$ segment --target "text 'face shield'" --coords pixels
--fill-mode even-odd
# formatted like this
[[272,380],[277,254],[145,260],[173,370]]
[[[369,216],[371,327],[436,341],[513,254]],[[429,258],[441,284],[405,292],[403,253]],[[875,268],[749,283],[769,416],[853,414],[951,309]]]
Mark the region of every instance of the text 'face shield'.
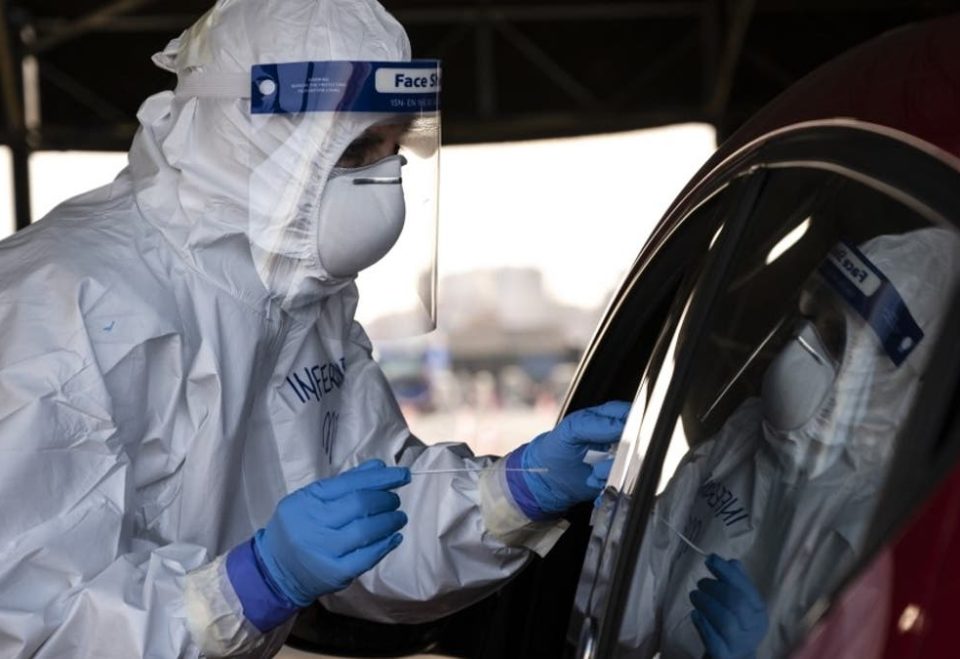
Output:
[[363,271],[359,284],[365,294],[388,300],[393,335],[424,333],[436,327],[436,262],[440,128],[439,106],[440,68],[436,59],[401,62],[331,61],[255,65],[251,72],[251,119],[253,129],[249,194],[250,234],[258,270],[268,285],[297,279],[296,269],[315,266],[332,279],[350,278]]

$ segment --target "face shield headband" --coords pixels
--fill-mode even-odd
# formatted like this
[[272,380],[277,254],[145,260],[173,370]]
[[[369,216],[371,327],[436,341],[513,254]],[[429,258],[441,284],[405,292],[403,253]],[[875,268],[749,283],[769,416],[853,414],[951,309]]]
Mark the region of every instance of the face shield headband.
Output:
[[436,59],[398,62],[322,61],[255,64],[248,75],[200,71],[185,72],[179,81],[176,95],[250,100],[243,112],[248,145],[246,150],[248,233],[257,271],[269,290],[281,296],[288,307],[300,306],[298,295],[308,299],[312,280],[343,281],[360,273],[361,314],[365,298],[390,303],[381,313],[403,320],[398,335],[428,332],[436,325],[436,274],[440,123],[440,65]]
[[875,334],[884,351],[896,366],[900,366],[923,338],[924,334],[894,286],[886,277],[859,249],[842,240],[829,253],[817,270],[831,288],[859,314]]

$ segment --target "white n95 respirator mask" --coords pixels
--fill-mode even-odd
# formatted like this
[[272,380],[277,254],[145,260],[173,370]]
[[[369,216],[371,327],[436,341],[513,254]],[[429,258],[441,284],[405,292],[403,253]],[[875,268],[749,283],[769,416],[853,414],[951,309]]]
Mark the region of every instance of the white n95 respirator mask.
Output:
[[785,346],[769,365],[762,382],[761,397],[764,418],[773,429],[784,431],[797,429],[806,424],[822,407],[829,394],[837,376],[837,368],[824,345],[813,323],[808,321],[801,326],[800,330]]
[[358,168],[339,168],[332,171],[323,193],[318,211],[317,234],[318,251],[321,263],[325,270],[334,277],[352,277],[382,259],[396,243],[403,229],[405,214],[405,203],[402,185],[401,168],[405,161],[402,156],[393,155],[366,166]]
[[[249,239],[260,278],[286,309],[312,303],[329,289],[345,285],[359,275],[356,287],[364,292],[357,305],[357,318],[369,324],[379,316],[403,317],[405,334],[422,333],[436,328],[436,274],[440,128],[440,69],[438,60],[380,61],[328,60],[254,64],[234,94],[249,99],[249,115],[244,128],[249,134]],[[376,304],[365,310],[364,301],[389,300],[389,308]],[[224,82],[213,79],[201,81],[210,86]]]

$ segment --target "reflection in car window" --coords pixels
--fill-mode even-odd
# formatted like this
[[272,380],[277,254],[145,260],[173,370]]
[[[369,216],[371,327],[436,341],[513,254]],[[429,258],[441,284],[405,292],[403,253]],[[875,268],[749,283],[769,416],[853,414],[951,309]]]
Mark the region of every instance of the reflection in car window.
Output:
[[804,617],[817,600],[833,592],[861,556],[865,537],[890,461],[960,273],[960,237],[955,229],[935,226],[904,205],[864,185],[829,172],[796,168],[770,173],[705,327],[670,327],[679,354],[692,355],[694,368],[684,379],[682,408],[661,475],[661,486],[639,553],[620,635],[620,656],[703,657],[723,650],[731,656],[782,657],[802,634]]

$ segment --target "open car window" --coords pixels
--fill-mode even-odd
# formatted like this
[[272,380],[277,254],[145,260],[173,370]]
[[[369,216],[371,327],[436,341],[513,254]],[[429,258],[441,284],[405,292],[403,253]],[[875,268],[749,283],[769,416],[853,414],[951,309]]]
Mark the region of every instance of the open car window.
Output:
[[[902,435],[960,277],[960,233],[941,216],[905,195],[838,169],[790,164],[755,171],[747,221],[718,236],[716,249],[726,251],[723,265],[694,276],[663,333],[637,398],[665,395],[637,433],[654,437],[656,469],[645,468],[641,475],[657,474],[654,503],[630,512],[643,540],[630,550],[627,593],[619,610],[615,643],[604,646],[616,656],[705,656],[705,635],[764,657],[784,656],[804,636],[813,608],[831,595],[863,561],[868,533],[899,443],[911,439]],[[622,485],[628,499],[636,483],[625,473]],[[732,640],[722,627],[733,620],[739,627]]]
[[[572,388],[573,400],[577,408],[612,398],[628,400],[636,394],[639,382],[650,380],[649,371],[662,364],[662,328],[673,326],[679,300],[687,296],[692,285],[714,257],[713,245],[737,206],[741,193],[740,180],[718,186],[711,194],[677,212],[681,221],[673,225],[669,235],[660,235],[638,262],[617,298],[585,360],[586,368]],[[631,514],[633,501],[628,497],[606,502],[593,516],[591,533],[577,590],[568,641],[577,643],[581,633],[593,634],[593,621],[602,616],[615,575],[616,557],[622,550],[623,528]],[[643,461],[646,446],[629,424],[617,448],[617,457],[609,482],[621,491],[628,475],[635,478]],[[635,403],[630,418],[633,424],[641,415],[635,412],[642,406]],[[642,388],[637,400],[645,397]]]

